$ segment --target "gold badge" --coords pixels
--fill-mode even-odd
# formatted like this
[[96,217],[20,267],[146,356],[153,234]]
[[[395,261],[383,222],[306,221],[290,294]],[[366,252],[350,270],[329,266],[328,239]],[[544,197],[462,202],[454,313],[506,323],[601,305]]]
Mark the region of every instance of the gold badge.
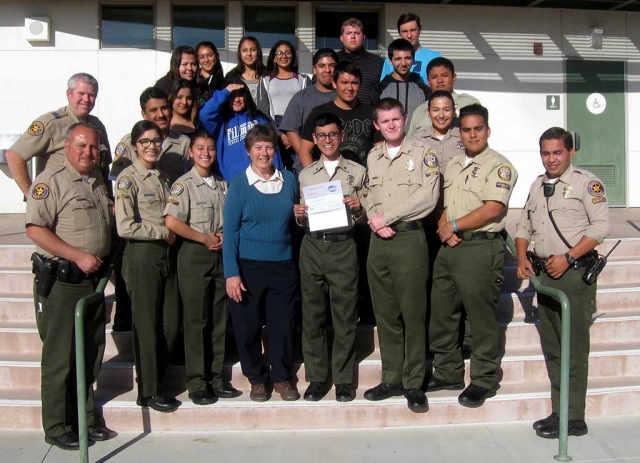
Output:
[[570,185],[568,185],[563,188],[563,192],[562,194],[565,199],[570,197],[572,188]]
[[44,183],[38,183],[33,187],[32,192],[32,198],[37,200],[41,200],[46,198],[49,196],[50,190],[48,185]]
[[604,186],[601,182],[597,180],[592,180],[588,185],[588,190],[589,194],[593,196],[600,197],[604,195],[605,194],[605,190]]
[[476,167],[478,166],[474,167],[471,173],[471,175],[473,178],[477,178],[480,171],[480,167]]
[[411,159],[407,161],[406,165],[406,169],[410,172],[414,170],[415,168],[415,162]]
[[354,179],[353,175],[348,175],[346,181],[347,184],[351,186],[354,184]]
[[27,132],[29,133],[27,134],[34,136],[41,136],[44,130],[44,126],[43,123],[39,121],[35,121],[29,128]]
[[512,174],[509,166],[505,164],[504,164],[498,167],[498,175],[501,179],[509,181],[511,178]]

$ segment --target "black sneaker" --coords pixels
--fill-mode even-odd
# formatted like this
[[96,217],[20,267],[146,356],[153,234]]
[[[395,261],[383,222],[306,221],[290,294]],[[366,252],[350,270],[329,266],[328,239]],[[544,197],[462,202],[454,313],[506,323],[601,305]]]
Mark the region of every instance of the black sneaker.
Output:
[[[559,438],[559,418],[557,420],[550,422],[536,430],[536,434],[540,437],[550,439],[555,439]],[[588,433],[588,428],[586,422],[583,420],[568,420],[568,435],[577,437],[585,435]]]
[[338,384],[335,386],[336,394],[336,400],[339,402],[349,402],[353,400],[355,396],[352,385],[350,384]]
[[488,389],[471,383],[460,395],[458,399],[460,405],[471,408],[477,408],[483,405],[486,399],[490,398],[496,395],[496,389]]
[[551,423],[558,420],[558,418],[559,418],[557,413],[553,412],[548,417],[538,420],[533,423],[533,429],[536,430],[540,429],[541,427],[546,426]]
[[387,399],[394,396],[401,396],[403,392],[402,384],[382,383],[364,392],[364,398],[371,401],[378,401]]

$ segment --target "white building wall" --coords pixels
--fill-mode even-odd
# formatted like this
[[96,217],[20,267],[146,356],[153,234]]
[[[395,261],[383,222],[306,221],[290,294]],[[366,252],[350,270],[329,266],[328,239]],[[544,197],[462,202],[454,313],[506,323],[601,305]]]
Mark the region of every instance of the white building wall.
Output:
[[[454,61],[458,75],[457,90],[472,93],[490,110],[491,146],[508,157],[519,171],[520,177],[510,205],[518,208],[524,204],[529,185],[542,170],[537,145],[538,136],[551,125],[565,126],[564,59],[579,57],[587,59],[613,59],[627,62],[627,165],[628,206],[640,207],[640,184],[632,180],[640,176],[640,131],[632,129],[640,125],[640,30],[634,24],[640,24],[640,13],[540,9],[536,8],[467,7],[443,5],[387,4],[382,13],[385,45],[397,37],[396,20],[401,11],[411,11],[420,15],[423,23],[422,45],[439,50]],[[89,72],[100,81],[100,90],[94,114],[106,124],[112,148],[140,117],[138,98],[141,91],[153,83],[168,70],[170,53],[167,36],[170,23],[170,1],[156,1],[156,23],[159,27],[156,50],[100,49],[99,40],[100,3],[94,0],[22,1],[2,1],[0,20],[0,74],[0,100],[4,110],[0,112],[0,134],[20,134],[39,115],[65,105],[66,79],[75,72]],[[297,24],[302,72],[309,72],[313,45],[313,2],[299,2]],[[231,2],[227,10],[228,40],[231,50],[219,50],[225,72],[235,65],[237,43],[242,31],[242,9],[238,2]],[[24,39],[24,20],[25,16],[48,16],[51,20],[52,42],[44,44],[31,44]],[[21,193],[7,174],[7,166],[1,166],[0,188],[5,193],[0,212],[21,212],[25,209]],[[604,50],[598,51],[589,48],[589,28],[597,24],[605,29]],[[547,111],[545,105],[547,94],[561,94],[561,111]],[[533,42],[544,43],[544,57],[533,56]]]

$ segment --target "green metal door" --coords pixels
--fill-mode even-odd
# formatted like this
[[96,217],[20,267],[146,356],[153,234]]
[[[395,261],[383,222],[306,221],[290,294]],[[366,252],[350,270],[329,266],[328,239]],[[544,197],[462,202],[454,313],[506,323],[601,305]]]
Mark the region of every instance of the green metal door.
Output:
[[625,190],[625,68],[623,62],[601,61],[567,60],[566,65],[567,99],[567,130],[578,132],[581,139],[581,147],[574,157],[573,164],[590,171],[601,179],[605,186],[610,205],[623,207],[626,203]]

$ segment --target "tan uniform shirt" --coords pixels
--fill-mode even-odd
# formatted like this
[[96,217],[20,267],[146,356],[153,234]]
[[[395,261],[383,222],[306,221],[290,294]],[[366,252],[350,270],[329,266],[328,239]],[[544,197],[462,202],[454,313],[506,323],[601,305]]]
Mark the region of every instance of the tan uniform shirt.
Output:
[[[171,185],[180,177],[188,171],[190,157],[188,152],[191,138],[178,132],[171,131],[168,138],[164,140],[162,150],[155,164],[157,168],[163,171],[167,176]],[[122,172],[124,168],[129,166],[133,160],[137,155],[133,148],[131,141],[131,134],[127,134],[121,140],[116,147],[115,152],[115,159],[112,166],[110,176],[112,180],[116,178]]]
[[126,239],[145,240],[157,240],[166,239],[169,235],[169,231],[164,225],[164,218],[163,213],[169,190],[168,184],[164,174],[157,170],[154,175],[140,163],[136,157],[131,166],[124,170],[117,178],[115,195],[116,199],[116,223],[119,236]]
[[[352,161],[340,156],[339,161],[333,176],[330,177],[326,169],[322,160],[317,161],[302,170],[299,175],[300,191],[300,205],[305,203],[302,187],[315,185],[331,181],[340,181],[344,197],[356,195],[362,200],[363,187],[366,171],[364,167]],[[335,229],[335,231],[349,230],[353,227],[355,218],[349,209],[347,210],[348,222],[348,226],[344,228]]]
[[451,159],[457,155],[465,153],[465,149],[460,137],[460,129],[452,126],[442,140],[434,135],[433,127],[429,127],[429,128],[416,132],[414,136],[421,139],[432,148],[436,151],[439,165],[442,173],[446,170],[446,166]]
[[[49,166],[34,180],[27,202],[26,225],[31,224],[49,229],[67,244],[101,258],[110,254],[112,220],[111,207],[113,203],[109,197],[103,180],[97,169],[92,170],[87,180],[65,160],[62,164]],[[36,250],[47,258],[56,257],[38,246]]]
[[[34,157],[38,157],[37,164],[37,173],[42,172],[46,166],[55,166],[64,164],[66,157],[64,149],[64,144],[68,127],[80,121],[66,106],[57,110],[43,115],[36,119],[20,138],[16,141],[10,149],[18,154],[23,160],[28,161]],[[108,166],[112,161],[109,144],[105,127],[97,117],[89,115],[86,121],[94,126],[100,133],[101,141],[98,168],[103,176],[103,181],[107,181]]]
[[[432,127],[432,122],[428,112],[428,100],[417,107],[412,116],[410,125],[407,134],[410,135],[422,130]],[[460,108],[476,103],[481,103],[478,99],[469,94],[463,93],[464,94],[459,94],[453,90],[452,96],[454,101],[456,117],[459,113]]]
[[196,231],[204,234],[215,233],[222,233],[223,223],[223,212],[227,190],[227,183],[221,178],[213,175],[212,186],[208,185],[198,173],[195,166],[188,173],[179,178],[177,182],[173,184],[164,211],[164,215],[170,215],[187,224]]
[[590,172],[570,165],[563,175],[558,179],[553,196],[548,198],[548,204],[543,192],[543,183],[549,180],[546,174],[539,176],[532,184],[529,195],[516,228],[516,237],[535,242],[535,251],[542,258],[565,253],[569,250],[555,230],[549,216],[549,209],[562,235],[574,247],[584,235],[600,243],[610,234],[609,211],[604,186],[600,180]]
[[399,222],[407,222],[422,219],[432,212],[438,202],[440,179],[439,170],[436,152],[421,140],[412,136],[406,136],[399,151],[392,160],[389,156],[385,143],[379,144],[370,151],[368,157],[368,169],[363,196],[365,200],[367,214],[370,218],[379,211],[383,212],[383,221],[387,226]]
[[462,217],[483,205],[484,201],[497,201],[506,206],[500,216],[476,230],[466,230],[464,231],[474,231],[499,232],[504,229],[509,199],[517,180],[518,175],[516,170],[507,158],[487,146],[483,152],[475,156],[469,164],[465,166],[466,154],[462,154],[455,157],[448,163],[444,176],[444,206],[446,210],[446,220],[451,221]]

